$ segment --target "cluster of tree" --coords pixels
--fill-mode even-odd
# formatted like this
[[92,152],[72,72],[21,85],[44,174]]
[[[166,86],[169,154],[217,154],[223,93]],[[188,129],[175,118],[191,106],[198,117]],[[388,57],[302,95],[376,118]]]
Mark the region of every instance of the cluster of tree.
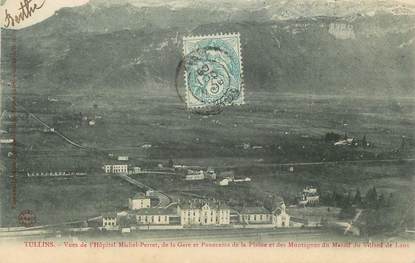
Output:
[[392,205],[393,200],[393,196],[391,193],[386,199],[384,193],[377,193],[376,187],[371,187],[366,193],[363,198],[359,189],[358,188],[353,196],[350,192],[347,194],[342,194],[335,191],[330,194],[322,195],[322,201],[327,205],[339,207],[343,208],[344,207],[354,206],[360,208],[371,208],[376,209],[382,207],[387,207]]
[[355,213],[355,208],[370,209],[378,209],[386,207],[389,207],[393,205],[393,195],[391,194],[386,198],[383,193],[378,194],[376,188],[372,187],[367,191],[365,196],[363,198],[359,189],[358,188],[353,196],[350,192],[346,194],[339,193],[335,191],[329,194],[321,195],[321,202],[326,205],[340,207],[341,211],[339,217],[342,218],[351,218]]
[[341,135],[333,132],[329,132],[327,133],[326,133],[324,138],[325,142],[334,142],[339,141],[342,137]]
[[389,232],[390,233],[401,231],[407,227],[411,228],[415,227],[415,207],[413,202],[413,198],[409,198],[404,196],[398,196],[392,195],[385,201],[380,194],[375,202],[375,191],[372,189],[369,196],[372,200],[372,206],[365,209],[361,220],[357,224],[360,228],[362,234],[371,235]]
[[324,201],[332,202],[332,204],[341,207],[339,217],[348,220],[352,219],[356,214],[356,208],[364,209],[359,218],[354,224],[360,228],[362,234],[369,235],[374,235],[382,233],[400,231],[406,227],[415,227],[415,206],[410,198],[393,194],[389,194],[387,197],[382,193],[378,193],[376,187],[371,187],[363,197],[358,189],[354,195],[348,194],[339,194],[335,192],[329,195],[325,196]]
[[174,164],[174,163],[173,159],[170,158],[167,165],[168,168],[173,168]]
[[383,193],[378,194],[376,189],[377,188],[373,187],[367,191],[365,198],[364,208],[373,209],[378,209],[384,207],[390,206],[391,205],[393,197],[391,193],[387,201]]

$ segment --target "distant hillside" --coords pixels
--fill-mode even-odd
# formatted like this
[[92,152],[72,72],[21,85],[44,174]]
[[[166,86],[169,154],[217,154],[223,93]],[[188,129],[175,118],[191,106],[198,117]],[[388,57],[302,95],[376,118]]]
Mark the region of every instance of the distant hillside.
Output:
[[[27,93],[42,89],[52,93],[79,92],[85,90],[122,89],[140,89],[150,82],[173,87],[176,69],[182,56],[182,36],[194,34],[210,34],[220,32],[241,32],[241,37],[246,88],[250,90],[265,89],[285,92],[334,94],[415,95],[415,69],[415,16],[405,15],[379,14],[371,16],[357,14],[344,17],[312,17],[283,20],[273,20],[261,15],[270,9],[261,9],[253,11],[239,10],[226,18],[226,10],[218,9],[212,12],[201,9],[184,8],[175,11],[165,7],[139,8],[127,4],[122,6],[98,7],[89,5],[59,11],[56,15],[35,26],[17,32],[18,83]],[[2,64],[10,63],[10,31],[2,30]],[[3,66],[2,72],[4,81],[10,79],[10,67]]]

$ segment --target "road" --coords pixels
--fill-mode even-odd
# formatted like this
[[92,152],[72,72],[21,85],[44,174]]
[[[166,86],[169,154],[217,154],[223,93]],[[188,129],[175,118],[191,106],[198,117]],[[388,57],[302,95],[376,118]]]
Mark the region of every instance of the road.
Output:
[[[210,228],[208,229],[189,229],[167,230],[139,230],[128,234],[128,237],[138,240],[149,240],[160,241],[164,240],[179,241],[213,241],[218,240],[222,241],[237,240],[250,240],[255,241],[278,240],[286,240],[290,241],[295,240],[318,240],[328,234],[323,229],[298,229],[294,228],[280,229],[275,229],[271,228],[265,229],[244,229],[222,228]],[[37,236],[43,239],[48,237],[55,238],[56,234],[61,234],[64,239],[64,233],[55,228],[43,228],[41,229],[35,229],[31,230],[3,232],[0,236],[0,240],[22,238],[33,237]],[[105,239],[115,240],[120,239],[124,240],[126,236],[121,235],[119,231],[96,232],[90,228],[81,229],[71,228],[71,237],[79,235],[85,237],[91,236],[91,231],[96,234]]]
[[[70,144],[78,148],[83,149],[89,149],[89,148],[78,143],[74,141],[60,132],[55,129],[42,120],[34,114],[30,112],[24,107],[22,105],[18,105],[16,102],[16,106],[18,106],[31,117],[40,123],[50,131],[57,135],[63,139]],[[8,98],[12,99],[11,97]]]
[[334,237],[340,239],[348,238],[349,239],[356,239],[357,237],[338,235],[331,233],[329,233],[323,229],[314,228],[312,229],[286,228],[280,228],[276,229],[272,228],[262,229],[245,229],[223,228],[217,228],[212,227],[201,230],[202,229],[188,229],[166,230],[140,230],[132,232],[127,235],[122,235],[117,231],[113,232],[99,233],[102,238],[112,240],[125,240],[126,237],[132,240],[147,241],[197,241],[201,242],[230,241],[235,241],[239,240],[261,242],[278,240],[279,241],[291,241],[300,240],[304,242],[315,240],[319,241],[326,240],[332,240]]
[[138,174],[152,174],[167,175],[181,175],[179,174],[174,172],[170,172],[156,171],[148,171],[144,170],[137,173]]
[[363,211],[362,209],[358,209],[355,211],[357,211],[354,217],[350,222],[338,221],[333,222],[332,225],[340,228],[344,230],[344,234],[353,233],[351,234],[359,235],[360,233],[360,232],[359,228],[355,227],[353,224],[358,220],[361,215]]
[[[86,221],[84,220],[75,220],[77,221],[72,221],[55,224],[51,224],[29,227],[6,227],[0,228],[0,238],[24,237],[31,236],[40,236],[51,235],[56,233],[56,229],[59,229],[72,225],[80,224]],[[92,220],[98,218],[93,218],[88,220]]]
[[[415,158],[408,158],[406,159],[381,159],[359,160],[332,161],[316,162],[301,162],[279,163],[266,163],[268,164],[260,163],[253,163],[242,165],[237,165],[215,166],[210,166],[217,169],[234,169],[238,168],[259,167],[270,167],[293,166],[302,166],[325,165],[345,164],[368,163],[381,163],[392,162],[390,163],[397,162],[411,162],[415,161]],[[198,169],[203,169],[207,167],[200,166],[192,166]]]

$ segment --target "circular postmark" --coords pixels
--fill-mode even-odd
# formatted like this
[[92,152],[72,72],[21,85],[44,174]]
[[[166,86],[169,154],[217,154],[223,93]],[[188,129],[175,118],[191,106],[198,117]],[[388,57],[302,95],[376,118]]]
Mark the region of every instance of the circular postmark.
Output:
[[[204,114],[216,114],[222,111],[224,106],[229,105],[240,96],[241,80],[241,69],[239,57],[235,50],[224,41],[220,39],[202,39],[195,45],[189,53],[185,55],[183,59],[179,64],[176,71],[176,79],[175,84],[178,95],[191,111]],[[179,87],[184,88],[184,90],[179,90]]]
[[[185,81],[183,77],[185,73],[185,63],[186,59],[190,56],[185,56],[180,62],[178,65],[176,69],[175,86],[176,91],[182,103],[187,105],[186,90],[186,85],[184,81]],[[203,115],[215,115],[221,113],[224,109],[224,104],[221,104],[217,103],[219,104],[205,105],[202,107],[188,107],[188,110],[193,113]]]
[[18,220],[19,224],[26,227],[30,227],[35,225],[36,221],[36,217],[32,210],[27,209],[22,211],[21,211],[18,216]]

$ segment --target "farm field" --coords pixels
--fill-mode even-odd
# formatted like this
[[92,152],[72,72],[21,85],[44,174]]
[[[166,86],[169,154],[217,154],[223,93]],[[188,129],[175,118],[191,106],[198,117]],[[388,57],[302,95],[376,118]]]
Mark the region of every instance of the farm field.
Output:
[[213,198],[230,202],[240,205],[262,205],[264,200],[271,195],[278,195],[284,198],[288,204],[294,204],[296,195],[307,185],[311,185],[318,186],[321,192],[355,193],[358,188],[361,193],[366,193],[370,188],[375,187],[386,196],[392,193],[400,195],[404,198],[409,198],[413,196],[412,189],[414,186],[414,178],[413,171],[415,167],[415,163],[406,163],[402,164],[385,164],[347,165],[325,166],[323,165],[302,167],[293,172],[272,168],[260,168],[256,167],[236,170],[235,176],[243,178],[250,177],[252,182],[234,184],[227,186],[220,186],[211,181],[184,181],[181,177],[166,175],[145,175],[135,176],[134,178],[144,183],[174,196],[180,196],[195,197],[199,196],[207,198]]
[[[13,224],[18,213],[23,209],[32,209],[37,211],[40,223],[54,223],[64,221],[83,219],[126,206],[127,197],[138,190],[116,178],[99,176],[103,164],[113,162],[113,156],[129,155],[129,164],[151,169],[158,164],[166,165],[171,158],[175,164],[197,165],[216,168],[218,173],[231,169],[235,171],[235,175],[253,178],[251,183],[231,186],[224,188],[210,182],[185,182],[176,177],[152,175],[136,177],[142,182],[169,194],[175,199],[185,196],[200,196],[229,201],[237,205],[260,203],[271,194],[281,195],[289,203],[294,202],[295,195],[305,186],[310,184],[317,185],[323,191],[352,192],[359,188],[363,194],[371,187],[376,186],[379,192],[400,194],[404,198],[411,198],[414,185],[413,162],[375,163],[355,163],[296,166],[293,172],[288,172],[288,166],[281,168],[272,164],[298,162],[317,162],[374,159],[409,159],[414,157],[413,130],[415,123],[413,98],[371,98],[324,96],[314,96],[260,92],[246,94],[247,105],[227,108],[217,115],[204,115],[187,112],[174,90],[165,89],[155,91],[141,90],[129,93],[105,92],[93,95],[87,93],[83,95],[57,94],[48,97],[37,94],[18,94],[18,104],[74,141],[87,147],[87,150],[74,147],[53,133],[45,131],[39,122],[19,111],[17,122],[17,169],[19,176],[17,184],[18,204],[16,209],[11,209],[6,200],[2,205],[2,224]],[[26,172],[59,171],[64,170],[87,172],[93,176],[68,180],[24,178]],[[334,145],[323,140],[327,131],[361,139],[364,135],[373,146],[368,148]],[[13,158],[7,155],[11,150],[10,146],[2,145],[1,153],[3,162],[2,182],[6,197],[10,197],[11,182],[9,177]],[[6,115],[2,120],[3,138],[10,136],[11,121]],[[95,115],[96,124],[92,126],[80,119],[80,113],[90,118]],[[5,110],[9,105],[8,100],[3,96]],[[44,203],[38,200],[51,200]]]
[[[72,146],[53,133],[45,133],[40,123],[21,112],[17,117],[18,169],[23,171],[36,169],[77,168],[81,170],[99,169],[109,154],[130,156],[131,162],[141,166],[169,160],[190,161],[200,165],[213,166],[218,163],[230,164],[245,160],[268,163],[302,162],[309,161],[331,161],[405,157],[413,156],[414,101],[410,98],[378,99],[313,96],[259,92],[247,94],[247,105],[228,108],[216,115],[203,115],[187,112],[177,95],[171,89],[159,90],[160,95],[156,96],[142,90],[132,93],[115,94],[107,93],[92,97],[75,95],[69,96],[56,94],[56,101],[50,101],[34,95],[18,94],[18,103],[63,134],[77,143],[98,151],[85,151]],[[374,147],[367,148],[357,147],[341,147],[326,143],[323,139],[326,132],[333,132],[360,140],[364,135]],[[10,137],[11,120],[3,117],[2,127],[9,132],[1,137]],[[80,113],[87,118],[97,117],[95,126],[89,126],[87,122],[80,120]],[[396,151],[400,149],[404,137],[406,145],[405,151],[397,155]],[[3,95],[3,105],[8,106],[9,102]],[[2,152],[4,157],[9,150],[6,146]],[[53,161],[43,162],[43,157]]]
[[90,175],[73,178],[64,177],[60,178],[29,178],[21,177],[17,179],[17,190],[16,188],[17,199],[16,208],[11,208],[11,185],[2,177],[2,186],[1,190],[3,197],[1,205],[1,222],[3,227],[18,225],[18,216],[21,211],[28,209],[33,211],[36,216],[36,225],[51,224],[58,224],[66,222],[81,221],[94,217],[99,216],[103,213],[119,211],[124,208],[128,207],[128,198],[135,194],[139,189],[115,177],[103,175]]

